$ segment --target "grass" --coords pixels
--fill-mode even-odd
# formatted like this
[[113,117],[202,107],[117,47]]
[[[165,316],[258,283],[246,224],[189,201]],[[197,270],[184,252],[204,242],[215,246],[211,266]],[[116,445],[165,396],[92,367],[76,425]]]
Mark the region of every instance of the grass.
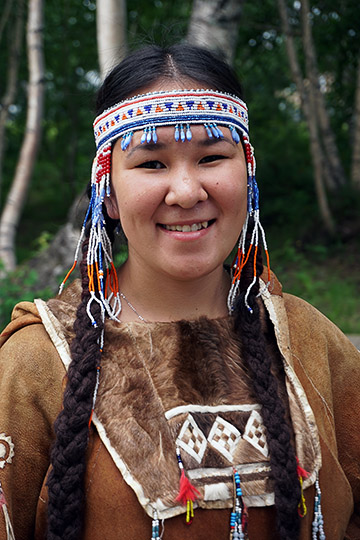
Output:
[[281,282],[284,291],[299,296],[310,303],[318,309],[337,325],[346,334],[360,334],[360,309],[359,305],[360,287],[360,259],[359,252],[347,246],[340,246],[332,252],[323,246],[315,246],[305,251],[297,250],[288,242],[282,247],[272,252],[272,266]]

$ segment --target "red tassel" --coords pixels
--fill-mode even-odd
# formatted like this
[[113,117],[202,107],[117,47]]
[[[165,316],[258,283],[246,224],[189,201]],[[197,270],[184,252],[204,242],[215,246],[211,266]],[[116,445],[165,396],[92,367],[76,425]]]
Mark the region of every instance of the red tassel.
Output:
[[188,500],[194,501],[200,495],[201,495],[199,491],[193,486],[185,474],[184,469],[182,469],[181,474],[180,482],[179,491],[178,495],[175,500],[179,502],[183,505],[186,505]]
[[298,477],[305,478],[307,478],[309,475],[309,473],[304,469],[300,466],[298,458],[296,456],[297,466],[297,473]]

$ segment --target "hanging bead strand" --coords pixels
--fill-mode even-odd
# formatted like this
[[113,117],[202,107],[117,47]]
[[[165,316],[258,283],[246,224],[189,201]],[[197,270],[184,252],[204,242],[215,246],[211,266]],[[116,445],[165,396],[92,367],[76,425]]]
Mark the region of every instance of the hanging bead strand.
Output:
[[318,476],[315,482],[315,491],[314,514],[314,519],[312,525],[312,540],[326,540],[326,538],[323,527],[324,523],[321,506],[321,493]]
[[246,533],[247,527],[247,512],[246,507],[243,500],[243,495],[241,487],[240,476],[237,470],[234,468],[234,507],[230,519],[230,540],[246,540],[247,537]]

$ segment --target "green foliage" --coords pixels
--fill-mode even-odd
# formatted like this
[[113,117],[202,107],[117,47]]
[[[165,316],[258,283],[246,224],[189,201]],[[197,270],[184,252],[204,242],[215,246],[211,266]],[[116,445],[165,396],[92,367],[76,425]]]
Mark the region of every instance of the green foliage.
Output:
[[36,298],[40,297],[46,300],[52,296],[52,291],[49,289],[38,289],[34,288],[38,282],[38,280],[36,272],[26,266],[22,266],[17,268],[14,272],[8,273],[0,278],[0,330],[9,322],[11,313],[14,305],[20,301],[32,301]]
[[360,334],[359,300],[360,286],[360,277],[356,269],[359,268],[360,260],[358,253],[349,252],[347,246],[339,245],[335,246],[313,245],[308,247],[306,251],[301,251],[292,245],[289,239],[282,247],[271,252],[272,264],[282,283],[284,291],[300,297],[309,302],[323,313],[338,326],[344,333],[355,334]]

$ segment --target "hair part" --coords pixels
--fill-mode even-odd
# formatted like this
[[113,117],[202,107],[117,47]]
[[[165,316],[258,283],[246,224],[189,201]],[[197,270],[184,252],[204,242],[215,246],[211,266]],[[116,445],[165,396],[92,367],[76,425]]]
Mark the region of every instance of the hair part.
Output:
[[100,114],[107,109],[128,98],[144,92],[146,88],[160,80],[173,80],[175,85],[185,79],[195,81],[204,85],[204,87],[235,95],[243,99],[243,93],[242,88],[233,70],[222,60],[207,50],[187,44],[178,44],[165,48],[153,45],[135,51],[128,56],[107,75],[97,95],[96,106],[96,115]]

